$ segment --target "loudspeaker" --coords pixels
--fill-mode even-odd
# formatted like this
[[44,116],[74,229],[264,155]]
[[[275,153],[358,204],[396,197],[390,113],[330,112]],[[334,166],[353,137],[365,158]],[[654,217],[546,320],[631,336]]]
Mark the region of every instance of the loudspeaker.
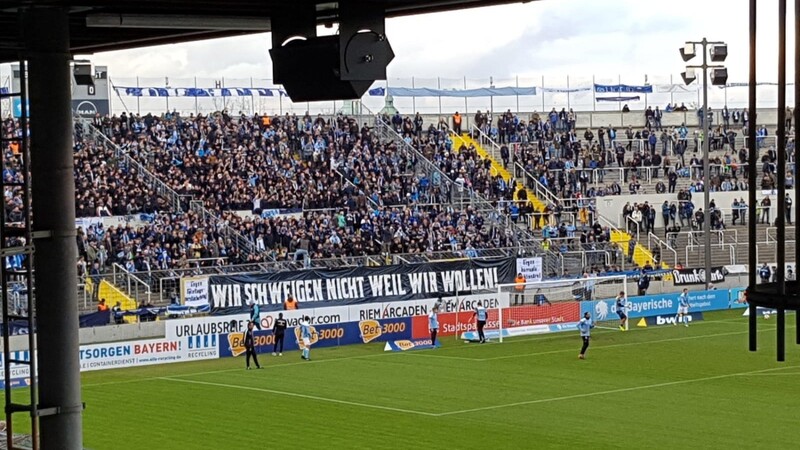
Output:
[[715,45],[711,47],[710,54],[712,62],[724,62],[727,56],[727,45]]
[[292,41],[281,47],[269,51],[273,61],[273,72],[274,82],[283,85],[290,98],[295,102],[336,100],[361,98],[372,84],[373,80],[354,80],[346,81],[341,79],[342,73],[340,66],[339,49],[339,36],[326,36]]
[[726,68],[713,68],[711,72],[712,85],[718,86],[722,86],[726,85],[728,77],[727,70]]
[[368,1],[339,2],[338,9],[340,28],[337,36],[316,36],[316,2],[308,0],[297,0],[288,5],[284,5],[273,12],[272,47],[270,54],[273,61],[273,82],[283,85],[290,98],[295,102],[357,99],[364,95],[375,80],[386,79],[386,67],[395,56],[385,34],[385,13],[381,4]]
[[94,85],[94,76],[92,72],[92,68],[91,64],[83,64],[75,63],[73,67],[73,74],[76,84],[82,86]]

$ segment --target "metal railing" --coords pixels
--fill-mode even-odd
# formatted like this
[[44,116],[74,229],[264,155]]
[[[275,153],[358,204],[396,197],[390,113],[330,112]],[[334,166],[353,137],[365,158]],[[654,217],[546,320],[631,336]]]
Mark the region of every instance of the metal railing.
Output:
[[[669,267],[675,267],[679,261],[677,251],[671,246],[653,233],[649,231],[648,236],[648,247],[652,252],[655,247],[659,249],[661,263],[666,263]],[[668,253],[673,256],[671,261],[667,260],[665,253]]]
[[218,232],[224,236],[229,243],[230,243],[242,253],[245,258],[251,255],[261,255],[271,260],[275,260],[266,252],[259,252],[253,240],[243,235],[233,228],[225,221],[204,207],[203,201],[194,200],[189,203],[189,210],[198,215],[202,222],[215,226]]
[[91,138],[95,143],[113,151],[115,156],[124,167],[129,171],[133,170],[144,185],[156,192],[160,197],[164,198],[174,211],[184,211],[186,205],[184,201],[186,196],[181,195],[167,185],[151,172],[127,153],[124,148],[112,142],[107,136],[85,119],[76,119],[79,120],[84,130],[84,138]]
[[[727,261],[720,261],[718,258],[713,261],[714,264],[723,265],[732,265],[736,264],[736,255],[735,244],[712,244],[711,249],[717,248],[726,253]],[[695,247],[691,247],[687,246],[685,249],[686,264],[689,264],[690,259],[690,255],[694,254],[696,258],[704,254],[706,250],[704,245],[699,245]],[[702,265],[701,261],[697,262]],[[712,253],[712,260],[714,255]]]
[[[540,242],[529,229],[520,227],[513,223],[510,217],[502,212],[499,205],[495,206],[472,189],[468,187],[454,182],[442,171],[419,151],[405,141],[389,124],[376,115],[376,130],[384,142],[392,142],[399,147],[404,149],[416,162],[416,169],[421,171],[430,177],[436,172],[442,181],[452,187],[451,196],[454,203],[467,204],[486,217],[498,227],[501,232],[511,232],[516,246],[538,248],[540,254],[545,253],[540,246]],[[548,270],[556,270],[563,265],[563,256],[552,252],[548,252],[543,258],[543,269]]]
[[192,211],[196,213],[209,224],[215,225],[220,232],[230,240],[245,257],[259,253],[254,244],[232,228],[225,222],[205,208],[202,202],[191,200],[190,196],[179,194],[127,153],[126,149],[114,143],[86,119],[77,119],[82,126],[84,133],[84,138],[90,137],[96,143],[114,151],[115,157],[129,170],[134,169],[138,177],[148,188],[153,190],[161,197],[165,199],[172,210],[177,212]]
[[[777,227],[767,227],[765,231],[765,243],[770,244],[774,243],[778,243],[777,232]],[[795,241],[793,240],[795,226],[786,226],[785,228],[787,237],[786,242]]]
[[625,223],[628,234],[632,234],[635,239],[639,242],[640,236],[640,226],[641,228],[640,222],[636,220],[630,216],[625,217],[626,223]]
[[112,264],[112,273],[115,286],[123,289],[126,295],[138,302],[146,301],[148,305],[152,301],[150,285],[133,273],[129,272],[126,268],[116,263]]

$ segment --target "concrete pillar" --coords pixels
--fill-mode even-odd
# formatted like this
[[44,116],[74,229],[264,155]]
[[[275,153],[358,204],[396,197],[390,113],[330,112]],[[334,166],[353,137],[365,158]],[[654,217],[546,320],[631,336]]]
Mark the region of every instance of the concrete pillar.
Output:
[[79,353],[79,327],[76,282],[77,278],[76,258],[73,162],[73,128],[71,108],[71,81],[68,14],[65,8],[34,8],[22,12],[21,25],[25,38],[29,75],[29,95],[31,132],[32,195],[35,253],[34,262],[38,336],[38,371],[41,445],[42,449],[82,450],[82,419]]

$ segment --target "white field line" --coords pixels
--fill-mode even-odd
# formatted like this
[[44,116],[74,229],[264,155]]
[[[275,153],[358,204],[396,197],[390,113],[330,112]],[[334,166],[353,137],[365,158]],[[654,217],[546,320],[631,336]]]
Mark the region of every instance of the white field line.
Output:
[[[573,348],[558,350],[488,358],[479,358],[459,357],[443,355],[430,355],[412,352],[383,352],[374,354],[343,357],[339,358],[321,359],[273,365],[265,364],[264,368],[271,369],[301,365],[373,358],[394,355],[403,355],[426,356],[444,359],[466,360],[479,362],[522,357],[574,352]],[[593,346],[592,349],[619,347],[624,346],[642,345],[652,343],[667,342],[675,340],[698,339],[709,337],[744,334],[748,331],[742,332],[728,333],[694,336],[686,338],[678,338],[602,346]],[[158,380],[163,377],[145,377],[133,379],[105,382],[83,384],[82,388],[96,387],[127,384]],[[540,335],[529,338],[511,340],[507,343],[514,343],[534,341],[541,341],[574,337],[574,335],[566,332],[552,335]],[[240,371],[244,368],[231,368],[218,370],[186,373],[175,376],[199,376]],[[739,318],[714,321],[703,321],[693,325],[720,323],[742,323]],[[447,347],[436,349],[435,352],[443,352],[449,350],[459,350],[464,348],[462,345],[457,347]],[[632,329],[628,331],[644,331],[647,329]],[[491,342],[486,345],[500,344],[497,342]],[[763,329],[758,332],[774,329],[775,328]]]
[[365,403],[355,402],[312,395],[255,387],[244,386],[232,384],[209,382],[171,377],[161,377],[160,380],[209,386],[243,390],[300,398],[318,401],[345,405],[370,409],[374,409],[401,413],[434,417],[440,414],[426,412]]
[[[711,334],[691,336],[647,341],[615,344],[593,346],[589,347],[596,350],[601,349],[635,346],[669,342],[673,342],[718,337],[746,334],[750,331],[742,331],[740,332],[732,332]],[[525,357],[562,353],[567,353],[574,352],[576,349],[563,349],[558,350],[509,355],[479,359],[474,359],[477,361],[492,361]],[[771,331],[775,328],[757,330],[760,331]]]
[[800,372],[794,372],[792,373],[765,373],[749,374],[745,376],[800,376]]
[[[346,357],[325,359],[319,359],[307,361],[300,361],[292,363],[276,364],[271,365],[267,364],[262,365],[266,369],[275,369],[281,367],[289,367],[299,365],[303,365],[352,360],[357,359],[365,359],[384,356],[392,353],[386,352],[375,354],[350,356]],[[115,385],[157,380],[165,377],[145,377],[136,379],[86,384],[81,387],[89,387]],[[243,371],[243,367],[236,368],[180,374],[174,376],[198,376]],[[262,354],[262,363],[271,359],[263,359],[263,356],[267,356],[270,354]]]
[[608,390],[566,396],[554,397],[483,407],[459,410],[436,414],[438,417],[486,411],[521,406],[555,402],[621,393],[651,389],[709,381],[741,376],[762,375],[775,371],[783,370],[800,367],[800,366],[787,366],[785,367],[773,368],[747,372],[743,372],[691,379],[660,383]]
[[772,372],[789,369],[800,368],[800,366],[787,366],[753,371],[733,373],[706,377],[622,388],[571,395],[547,398],[467,409],[436,413],[392,407],[374,404],[355,402],[312,395],[255,387],[221,383],[209,382],[171,377],[159,377],[158,380],[242,390],[307,399],[316,401],[346,405],[356,407],[431,417],[442,417],[514,407],[556,402],[637,391],[703,382],[742,376],[765,375],[796,375],[795,373],[789,374],[777,374]]

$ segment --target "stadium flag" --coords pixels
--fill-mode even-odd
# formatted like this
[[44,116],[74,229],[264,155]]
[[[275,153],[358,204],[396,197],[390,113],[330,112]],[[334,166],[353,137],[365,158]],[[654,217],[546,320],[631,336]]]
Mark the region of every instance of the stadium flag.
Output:
[[592,90],[592,87],[572,88],[551,88],[541,87],[537,88],[543,92],[552,93],[570,93],[587,92]]
[[283,96],[285,95],[285,90],[278,88],[246,88],[242,87],[220,88],[185,88],[139,87],[127,87],[115,86],[114,89],[117,94],[136,97],[251,97],[255,96],[272,97],[277,94]]
[[[532,96],[537,95],[537,87],[512,87],[465,89],[446,89],[418,88],[388,87],[388,94],[395,97],[453,97],[457,98],[472,97],[491,97],[514,96]],[[385,88],[378,87],[368,91],[370,96],[385,96],[387,91]]]
[[[750,83],[742,82],[735,83],[729,83],[723,86],[718,86],[718,88],[722,89],[740,87],[748,87]],[[758,82],[755,86],[776,86],[779,84],[775,82]],[[787,83],[787,85],[794,85],[794,83]]]
[[596,100],[598,102],[617,102],[636,101],[640,101],[640,96],[619,96],[615,97],[597,97]]
[[620,84],[616,85],[606,85],[594,84],[594,89],[596,93],[653,93],[653,86],[651,85],[636,86]]

